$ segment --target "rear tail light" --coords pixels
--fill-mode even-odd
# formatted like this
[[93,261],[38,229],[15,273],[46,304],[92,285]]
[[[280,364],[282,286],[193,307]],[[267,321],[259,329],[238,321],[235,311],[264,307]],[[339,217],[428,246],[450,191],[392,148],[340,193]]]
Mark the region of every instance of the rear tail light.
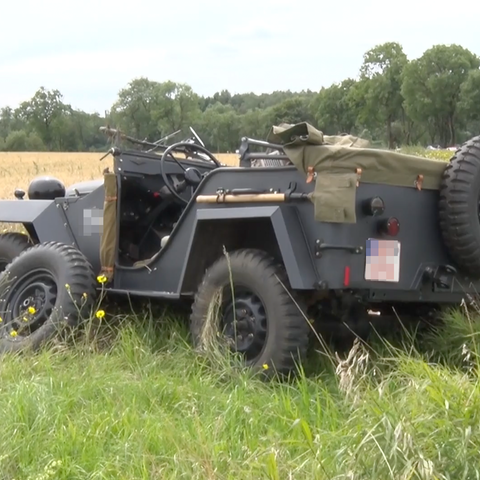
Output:
[[379,223],[379,232],[390,236],[397,236],[400,230],[400,224],[397,218],[393,217],[390,217],[389,219],[383,220]]

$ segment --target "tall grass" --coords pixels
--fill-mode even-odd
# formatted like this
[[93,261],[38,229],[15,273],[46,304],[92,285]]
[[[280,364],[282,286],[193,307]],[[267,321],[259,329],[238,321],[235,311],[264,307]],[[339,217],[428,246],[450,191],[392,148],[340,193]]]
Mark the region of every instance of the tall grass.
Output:
[[[0,480],[201,479],[319,479],[324,480],[391,479],[451,480],[480,478],[480,393],[478,383],[480,314],[463,310],[449,313],[446,326],[417,338],[406,335],[391,341],[376,339],[369,348],[358,342],[343,359],[315,351],[296,379],[289,382],[277,380],[267,383],[235,364],[198,354],[191,349],[184,317],[152,308],[134,309],[138,313],[126,316],[111,308],[112,316],[87,326],[86,335],[74,344],[60,345],[35,355],[3,355],[0,367]],[[91,174],[82,172],[83,180]]]
[[480,394],[478,386],[478,316],[457,313],[450,315],[448,325],[419,339],[374,340],[369,348],[357,342],[346,358],[336,360],[314,352],[296,380],[266,382],[230,364],[195,353],[190,347],[184,318],[147,308],[135,316],[111,318],[73,345],[46,350],[36,355],[19,355],[3,357],[0,373],[1,428],[0,433],[0,479],[264,479],[468,479],[480,476],[479,436]]

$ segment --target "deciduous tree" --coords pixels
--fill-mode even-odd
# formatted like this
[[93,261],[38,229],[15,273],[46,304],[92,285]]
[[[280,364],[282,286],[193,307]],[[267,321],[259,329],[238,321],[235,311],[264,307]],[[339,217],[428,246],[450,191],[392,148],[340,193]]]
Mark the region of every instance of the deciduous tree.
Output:
[[428,128],[432,143],[438,139],[443,146],[454,145],[457,137],[456,127],[459,120],[458,106],[463,84],[469,77],[471,70],[478,69],[480,65],[479,57],[460,45],[436,45],[426,51],[421,57],[410,62],[404,69],[402,92],[405,99],[405,106],[408,114],[412,119],[422,123]]

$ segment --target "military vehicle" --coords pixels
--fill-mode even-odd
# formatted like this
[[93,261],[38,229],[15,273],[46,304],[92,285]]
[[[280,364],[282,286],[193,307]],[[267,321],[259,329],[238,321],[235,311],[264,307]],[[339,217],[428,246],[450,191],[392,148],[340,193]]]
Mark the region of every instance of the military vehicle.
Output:
[[[456,305],[480,289],[480,137],[473,138],[456,151],[448,163],[369,147],[368,143],[354,136],[327,136],[306,122],[293,125],[283,124],[272,127],[266,141],[241,138],[238,166],[222,165],[192,130],[192,138],[169,145],[137,141],[142,147],[119,146],[119,130],[104,129],[116,139],[109,152],[113,157],[113,171],[105,170],[104,178],[67,187],[52,176],[32,179],[26,200],[24,191],[15,191],[16,199],[0,200],[0,222],[21,223],[28,234],[7,233],[0,236],[0,275],[1,352],[40,347],[65,326],[76,327],[91,310],[99,289],[111,293],[191,303],[191,332],[193,345],[208,348],[212,339],[242,355],[248,367],[288,373],[305,357],[310,339],[316,328],[334,334],[343,324],[359,333],[377,316],[388,327],[394,315],[427,313],[446,305]],[[97,276],[107,281],[99,285]]]

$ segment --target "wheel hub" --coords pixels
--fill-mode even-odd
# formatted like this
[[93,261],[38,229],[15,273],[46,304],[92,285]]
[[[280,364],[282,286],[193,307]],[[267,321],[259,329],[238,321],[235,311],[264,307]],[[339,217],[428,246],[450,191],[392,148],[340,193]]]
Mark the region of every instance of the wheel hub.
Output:
[[4,307],[4,313],[3,334],[9,336],[25,336],[31,334],[41,326],[48,318],[51,314],[55,304],[57,289],[55,281],[49,273],[34,271],[26,275],[13,284],[6,297],[3,303]]
[[267,334],[267,321],[265,309],[260,299],[251,292],[244,289],[234,292],[234,302],[230,299],[224,303],[223,316],[224,335],[230,340],[235,351],[244,355],[249,361],[257,356],[261,351],[264,345]]

